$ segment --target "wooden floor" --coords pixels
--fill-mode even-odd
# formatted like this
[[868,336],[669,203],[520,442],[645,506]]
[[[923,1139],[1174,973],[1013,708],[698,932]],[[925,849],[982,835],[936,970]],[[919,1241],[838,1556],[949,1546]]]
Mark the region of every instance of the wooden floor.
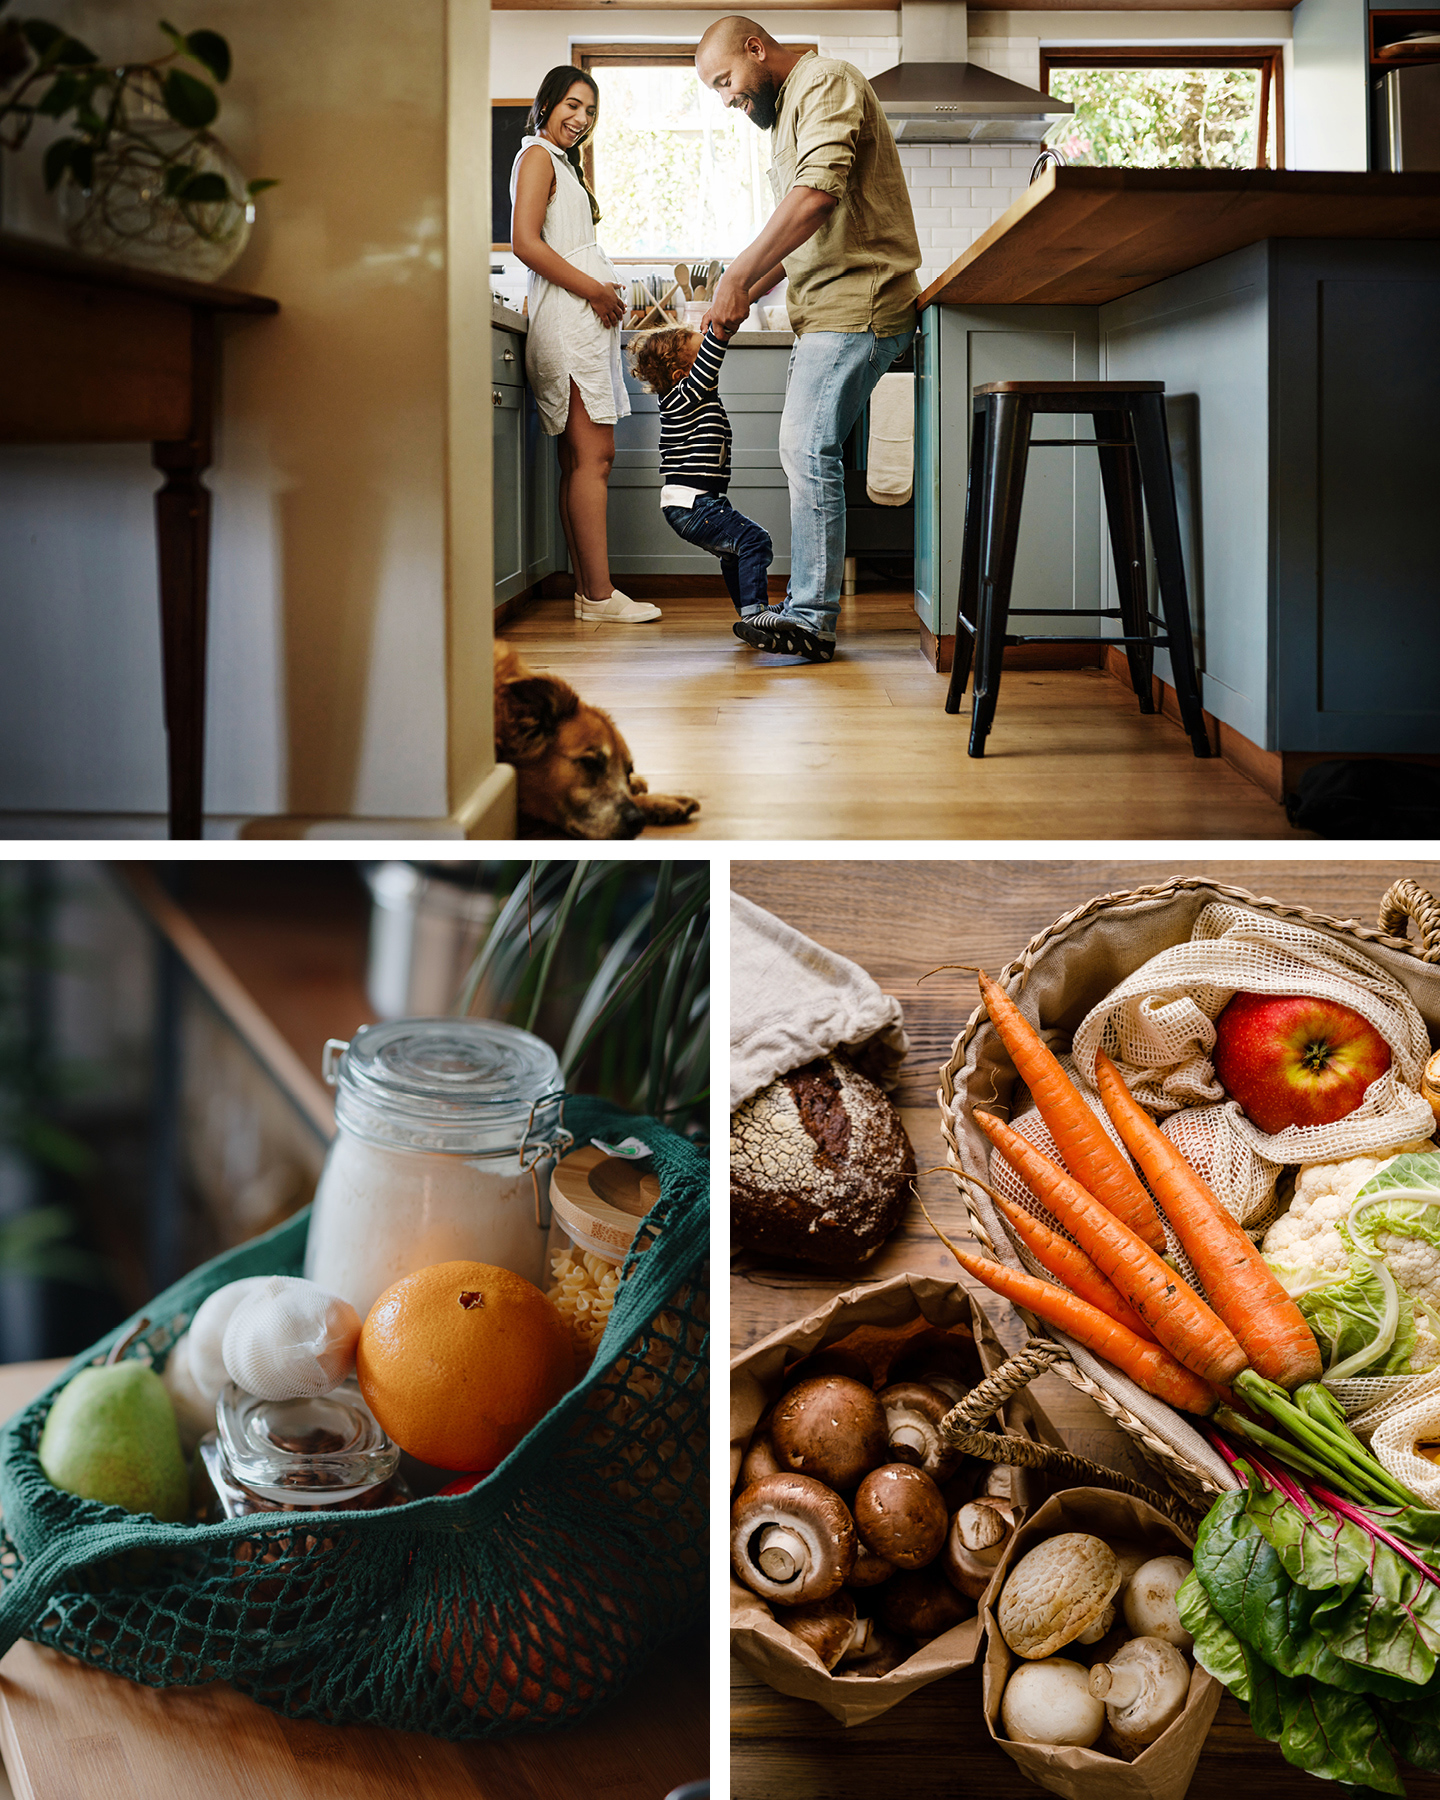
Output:
[[820,667],[758,653],[732,636],[733,611],[723,599],[662,600],[662,622],[629,627],[576,622],[569,599],[544,600],[500,629],[535,669],[564,677],[589,701],[613,713],[651,789],[700,797],[702,812],[689,826],[646,834],[673,839],[1272,839],[1305,837],[1261,791],[1221,760],[1197,761],[1176,723],[1139,714],[1132,694],[1100,670],[1006,673],[986,757],[972,761],[965,753],[969,713],[949,718],[943,711],[946,680],[924,661],[910,592],[866,592],[844,603],[836,661]]

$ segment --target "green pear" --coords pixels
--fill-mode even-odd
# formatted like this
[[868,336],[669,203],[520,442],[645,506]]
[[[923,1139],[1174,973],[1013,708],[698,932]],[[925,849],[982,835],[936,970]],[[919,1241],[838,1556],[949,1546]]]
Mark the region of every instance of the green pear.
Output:
[[188,1478],[172,1404],[159,1376],[139,1361],[83,1369],[60,1391],[46,1419],[39,1446],[40,1466],[54,1485],[71,1493],[167,1521],[180,1521],[188,1515]]

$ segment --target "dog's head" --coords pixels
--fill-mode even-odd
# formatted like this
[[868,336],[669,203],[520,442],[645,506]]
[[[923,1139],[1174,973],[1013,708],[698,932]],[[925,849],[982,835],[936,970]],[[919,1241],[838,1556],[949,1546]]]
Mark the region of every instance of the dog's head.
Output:
[[519,814],[552,826],[564,836],[591,839],[634,838],[646,822],[630,791],[632,765],[629,750],[608,714],[581,701],[569,685],[556,677],[526,673],[518,678],[497,681],[495,693],[496,758],[516,768]]

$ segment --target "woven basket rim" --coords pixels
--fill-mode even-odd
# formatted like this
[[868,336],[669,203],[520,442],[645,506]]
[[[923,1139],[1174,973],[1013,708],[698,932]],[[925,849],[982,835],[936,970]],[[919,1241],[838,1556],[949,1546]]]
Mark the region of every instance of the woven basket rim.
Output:
[[[1427,967],[1440,963],[1440,942],[1430,941],[1429,916],[1421,923],[1422,940],[1419,944],[1354,919],[1342,920],[1310,908],[1284,902],[1202,876],[1185,875],[1152,885],[1103,893],[1072,909],[1036,934],[994,978],[1003,989],[1019,974],[1021,988],[1038,955],[1050,941],[1086,919],[1136,901],[1172,899],[1181,894],[1204,891],[1265,913],[1407,954]],[[1142,1420],[1074,1363],[1049,1326],[1018,1306],[1016,1312],[1035,1335],[1056,1343],[1062,1353],[1053,1370],[1102,1409],[1156,1461],[1172,1487],[1186,1499],[1217,1492],[1209,1474],[1192,1464],[1171,1445],[1156,1438]],[[978,1211],[951,1122],[958,1075],[974,1037],[990,1019],[982,1001],[976,1006],[953,1041],[950,1058],[941,1066],[937,1100],[949,1172],[964,1204],[973,1234],[993,1259],[1001,1259]],[[1382,918],[1393,904],[1416,917],[1428,905],[1430,918],[1440,911],[1435,899],[1407,877],[1390,885],[1379,908]]]

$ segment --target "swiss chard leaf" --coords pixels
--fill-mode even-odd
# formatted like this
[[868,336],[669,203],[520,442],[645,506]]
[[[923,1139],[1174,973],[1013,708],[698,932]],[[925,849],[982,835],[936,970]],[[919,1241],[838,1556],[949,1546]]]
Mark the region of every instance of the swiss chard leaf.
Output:
[[1310,1677],[1291,1679],[1272,1668],[1251,1648],[1245,1654],[1251,1690],[1250,1721],[1257,1734],[1277,1744],[1288,1762],[1318,1777],[1403,1797],[1403,1786],[1373,1708],[1365,1696],[1340,1691]]
[[1416,1767],[1432,1771],[1440,1771],[1440,1697],[1433,1686],[1401,1702],[1380,1701],[1377,1708],[1392,1746],[1401,1757]]
[[1368,1539],[1358,1528],[1320,1508],[1308,1516],[1280,1493],[1253,1482],[1244,1496],[1244,1512],[1278,1554],[1287,1572],[1296,1583],[1314,1590],[1340,1589],[1345,1596],[1369,1573]]
[[1181,1620],[1194,1639],[1193,1652],[1196,1663],[1224,1685],[1242,1704],[1249,1704],[1250,1692],[1243,1646],[1218,1612],[1193,1568],[1177,1592],[1176,1601]]
[[1440,1590],[1401,1559],[1387,1546],[1372,1539],[1371,1575],[1327,1621],[1327,1634],[1337,1655],[1356,1666],[1383,1671],[1419,1687],[1428,1684],[1435,1673],[1440,1645]]

